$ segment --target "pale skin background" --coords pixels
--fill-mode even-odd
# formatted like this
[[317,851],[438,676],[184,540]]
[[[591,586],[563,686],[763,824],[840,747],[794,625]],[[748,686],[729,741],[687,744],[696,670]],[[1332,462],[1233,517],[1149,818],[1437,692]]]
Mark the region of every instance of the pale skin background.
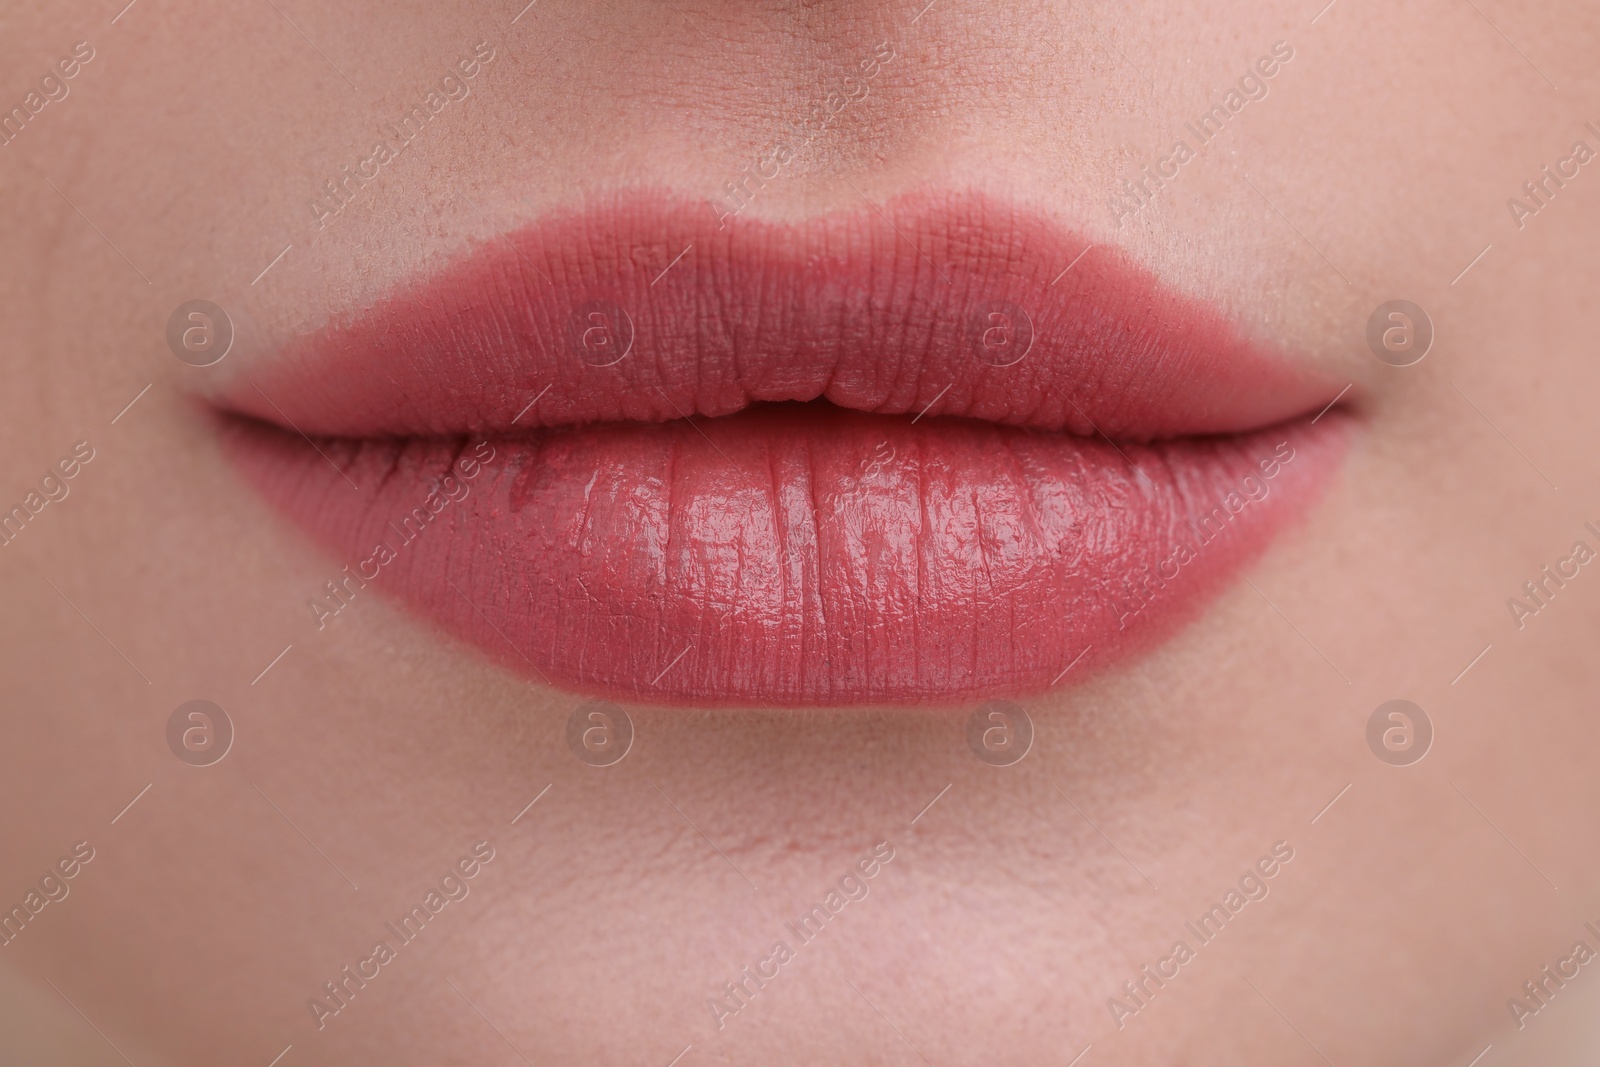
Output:
[[[0,158],[1,499],[9,509],[79,439],[98,456],[0,557],[4,742],[0,749],[0,898],[8,907],[80,838],[98,855],[0,958],[0,1058],[18,1062],[194,1064],[281,1064],[658,1064],[679,1063],[1008,1064],[1098,1064],[1468,1064],[1575,1063],[1600,1047],[1600,965],[1592,965],[1519,1035],[1504,1002],[1600,919],[1600,726],[1594,716],[1600,577],[1589,568],[1519,633],[1504,602],[1600,517],[1596,279],[1600,173],[1593,164],[1519,231],[1504,202],[1600,119],[1600,19],[1588,4],[1506,2],[1187,4],[912,2],[541,1],[514,22],[521,4],[199,3],[71,1],[0,14],[0,100],[7,108],[80,39],[97,55]],[[286,337],[583,194],[650,182],[710,197],[885,38],[898,57],[750,212],[789,219],[844,206],[933,183],[1009,194],[1073,220],[1355,386],[1345,399],[1361,420],[1343,471],[1321,506],[1196,623],[1151,656],[1025,702],[1039,733],[1027,760],[1000,770],[975,760],[962,739],[967,709],[785,713],[634,709],[636,748],[615,768],[582,766],[561,739],[576,698],[515,679],[373,595],[317,634],[304,603],[339,566],[266,509],[224,461],[196,396]],[[472,889],[319,1034],[304,1002],[480,839],[498,850]],[[1296,56],[1138,221],[1114,228],[1106,196],[1281,39]],[[497,59],[318,240],[306,203],[479,40]],[[898,855],[831,927],[719,1034],[704,1004],[860,857],[887,838]],[[1219,938],[1119,1032],[1104,1005],[1278,839],[1297,856]],[[178,363],[162,338],[170,310],[197,296],[221,303],[241,326],[236,351],[209,372]],[[1371,309],[1395,297],[1421,303],[1439,331],[1431,355],[1405,371],[1378,364],[1362,338]],[[226,760],[199,770],[172,757],[162,732],[173,707],[199,696],[228,709],[239,735]],[[1438,731],[1428,758],[1404,770],[1380,764],[1363,740],[1371,709],[1396,696],[1421,703]]]

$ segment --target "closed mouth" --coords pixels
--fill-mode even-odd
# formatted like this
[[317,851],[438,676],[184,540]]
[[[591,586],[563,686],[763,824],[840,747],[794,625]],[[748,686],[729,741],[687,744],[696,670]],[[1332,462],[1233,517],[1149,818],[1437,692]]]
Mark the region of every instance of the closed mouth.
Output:
[[214,398],[230,418],[229,449],[266,498],[332,550],[345,568],[308,607],[318,627],[369,583],[523,674],[572,690],[665,704],[807,706],[942,702],[1030,692],[1082,677],[1171,635],[1312,503],[1338,467],[1349,419],[1324,410],[1339,390],[1288,357],[1242,339],[1219,311],[1172,291],[1114,247],[1094,247],[1048,217],[973,194],[922,195],[797,223],[722,218],[704,202],[638,191],[498,237],[361,313],[291,343]]

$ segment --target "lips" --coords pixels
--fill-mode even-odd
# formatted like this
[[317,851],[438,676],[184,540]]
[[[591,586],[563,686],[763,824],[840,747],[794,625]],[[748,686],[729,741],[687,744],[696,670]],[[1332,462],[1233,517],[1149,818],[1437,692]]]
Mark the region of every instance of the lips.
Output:
[[1047,217],[974,195],[923,196],[792,223],[720,219],[707,203],[642,192],[544,221],[472,249],[447,269],[287,347],[226,390],[230,451],[266,497],[332,551],[346,570],[308,603],[308,625],[323,626],[370,583],[517,671],[571,690],[693,706],[933,703],[1030,692],[1092,673],[1173,633],[1311,503],[1336,470],[1346,432],[1338,412],[1311,420],[1338,391],[1280,354],[1242,340],[1220,313],[1166,288],[1113,247],[1092,247]]

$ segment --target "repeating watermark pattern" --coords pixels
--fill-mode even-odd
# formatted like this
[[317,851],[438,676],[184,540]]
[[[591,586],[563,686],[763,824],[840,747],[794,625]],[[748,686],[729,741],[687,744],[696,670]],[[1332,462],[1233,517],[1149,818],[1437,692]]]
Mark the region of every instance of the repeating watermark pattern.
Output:
[[[1539,1014],[1569,982],[1579,977],[1582,968],[1597,957],[1597,953],[1585,940],[1578,940],[1567,955],[1542,967],[1538,975],[1523,984],[1523,995],[1507,998],[1506,1006],[1519,1030],[1526,1028],[1529,1019]],[[1585,921],[1585,927],[1592,936],[1600,940],[1600,931],[1593,922]]]
[[223,708],[210,700],[196,699],[180,705],[169,716],[165,731],[168,747],[177,758],[190,766],[203,767],[214,765],[229,753],[234,737],[234,728],[231,718]]
[[[761,955],[705,1002],[717,1031],[742,1012],[849,906],[868,897],[871,881],[897,856],[893,845],[884,840],[853,865]],[[470,97],[475,77],[496,58],[494,47],[481,41],[468,57],[454,63],[354,166],[344,166],[307,202],[317,229],[325,229],[449,107]],[[317,1031],[342,1012],[451,904],[466,900],[474,880],[497,855],[488,841],[481,841],[442,874],[366,955],[345,966],[306,1002]],[[1281,40],[1175,139],[1170,149],[1113,193],[1109,207],[1118,224],[1137,216],[1253,102],[1261,100],[1296,50]],[[1184,923],[1185,935],[1106,1002],[1119,1031],[1248,906],[1269,896],[1271,882],[1296,855],[1287,841],[1278,841],[1196,920]],[[721,227],[741,213],[852,106],[868,98],[872,81],[896,56],[887,39],[785,135],[765,148],[711,204]],[[465,500],[480,469],[495,458],[487,440],[435,484],[424,501],[391,527],[398,536],[326,583],[328,597],[307,600],[319,631],[450,505]],[[1195,536],[1154,567],[1124,580],[1121,625],[1139,612],[1249,505],[1265,499],[1279,470],[1295,458],[1285,441],[1239,488],[1191,526]],[[595,298],[573,310],[565,326],[569,349],[584,365],[611,367],[630,355],[637,334],[632,316],[616,301]],[[566,721],[565,740],[574,757],[591,767],[613,767],[632,750],[635,726],[626,710],[608,700],[581,703]],[[236,734],[229,713],[211,700],[191,700],[174,709],[164,727],[168,747],[185,765],[209,767],[227,756]],[[994,767],[1014,766],[1032,751],[1035,724],[1023,706],[999,699],[975,708],[964,727],[973,756]],[[167,321],[166,340],[175,357],[194,368],[214,365],[230,353],[236,329],[226,310],[209,300],[193,300],[177,307]],[[1398,299],[1376,308],[1367,322],[1366,340],[1375,357],[1394,368],[1415,365],[1430,352],[1435,328],[1423,308]],[[1380,760],[1396,767],[1413,765],[1429,752],[1435,730],[1424,709],[1409,700],[1390,700],[1373,711],[1366,724],[1367,745]],[[1025,308],[1004,302],[982,307],[966,324],[971,356],[994,368],[1015,366],[1030,354],[1036,330]],[[72,882],[97,855],[87,840],[75,843],[0,920],[0,949],[7,946],[50,905],[68,899]],[[1520,1031],[1596,958],[1600,927],[1589,921],[1586,935],[1505,1002]],[[0,110],[0,146],[8,145],[48,107],[69,97],[72,80],[97,54],[82,40],[8,111]],[[9,512],[0,513],[0,545],[9,544],[46,506],[66,499],[71,481],[97,454],[82,440]],[[1517,230],[1554,201],[1596,154],[1580,139],[1505,202]],[[1519,632],[1596,556],[1585,539],[1505,602]],[[897,458],[885,441],[861,463],[862,478],[878,477]],[[251,284],[259,281],[290,252],[287,244]],[[916,823],[952,789],[948,784],[911,822]],[[548,785],[510,821],[515,824],[550,790]],[[153,787],[147,784],[110,823],[114,824]],[[250,684],[254,685],[290,650],[288,644]],[[1347,785],[1310,822],[1316,822],[1352,787]],[[691,252],[686,247],[655,280]],[[686,647],[665,669],[670,670],[691,650]],[[1587,132],[1600,139],[1600,127],[1589,121]],[[1600,527],[1584,527],[1600,544]]]
[[724,982],[723,991],[705,1001],[718,1031],[724,1028],[727,1020],[748,1008],[756,996],[781,974],[781,968],[797,958],[797,950],[816,939],[827,925],[851,903],[865,900],[870,890],[869,883],[896,855],[893,845],[886,840],[875,845],[871,853],[856,862],[814,906],[796,920],[785,923],[785,929],[796,944],[792,948],[787,940],[776,941],[764,956],[753,965],[744,967],[734,981]]
[[234,339],[234,331],[231,318],[223,308],[211,301],[203,299],[194,299],[180,305],[170,314],[166,327],[166,338],[169,349],[177,358],[194,367],[206,367],[216,364],[229,353]]
[[60,858],[23,897],[21,902],[13,906],[0,917],[0,947],[8,947],[13,940],[51,904],[63,902],[70,893],[70,883],[95,856],[95,850],[86,839],[72,845],[69,855]]
[[752,173],[751,163],[744,165],[738,178],[724,182],[724,189],[719,199],[707,200],[718,218],[719,230],[745,210],[762,188],[778,178],[784,168],[826,131],[829,125],[853,103],[866,98],[870,91],[869,81],[876,77],[883,66],[897,57],[889,41],[885,39],[875,47],[873,54],[860,61],[861,78],[844,77],[838,88],[828,92],[803,119],[792,121],[790,134],[759,154]]
[[1393,367],[1407,367],[1420,362],[1428,353],[1433,342],[1434,330],[1431,320],[1426,311],[1412,301],[1399,299],[1389,301],[1377,307],[1369,317],[1366,328],[1366,338],[1369,349],[1381,361]]
[[1134,180],[1120,179],[1120,188],[1111,194],[1108,207],[1119,229],[1126,218],[1135,217],[1154,201],[1161,190],[1179,176],[1183,167],[1196,158],[1226,129],[1232,118],[1242,112],[1248,103],[1265,99],[1270,90],[1270,82],[1295,55],[1294,49],[1285,40],[1272,43],[1269,54],[1258,57],[1250,69],[1224,94],[1220,102],[1214,102],[1196,118],[1184,123],[1185,134],[1176,138],[1167,153],[1152,165],[1144,163]]
[[1272,454],[1258,461],[1257,468],[1260,474],[1246,476],[1235,490],[1228,492],[1211,510],[1187,522],[1194,541],[1180,541],[1167,558],[1158,562],[1153,570],[1146,563],[1141,572],[1123,576],[1121,589],[1110,598],[1119,615],[1119,628],[1126,629],[1129,620],[1141,612],[1165,590],[1167,583],[1174,581],[1182,574],[1182,569],[1194,561],[1204,549],[1225,533],[1234,517],[1242,513],[1250,504],[1263,502],[1271,493],[1271,482],[1296,456],[1294,449],[1286,440],[1279,443]]
[[[1554,564],[1543,566],[1536,577],[1524,582],[1521,596],[1508,597],[1506,603],[1509,614],[1519,631],[1526,627],[1527,620],[1548,607],[1558,592],[1580,575],[1582,567],[1596,558],[1596,551],[1583,539],[1574,542],[1568,555],[1558,558]],[[1600,532],[1592,522],[1586,522],[1584,528],[1600,542]]]
[[634,738],[634,725],[628,713],[617,704],[604,700],[594,700],[579,705],[569,717],[565,732],[567,747],[579,761],[593,767],[610,767],[621,761],[631,749]]
[[319,230],[323,229],[353,201],[366,186],[376,180],[387,166],[399,158],[420,134],[450,103],[463,101],[471,95],[470,82],[497,56],[494,48],[487,40],[477,43],[470,55],[457,61],[427,90],[419,104],[415,104],[396,122],[391,123],[386,133],[393,136],[393,145],[387,137],[374,144],[366,156],[358,160],[353,170],[348,164],[340,167],[340,177],[323,181],[323,191],[307,203]]
[[1027,711],[1018,704],[1008,700],[993,700],[975,710],[966,723],[966,739],[969,748],[978,759],[993,766],[1002,767],[1011,766],[1021,761],[1031,749],[1034,739],[1034,724]]
[[16,139],[30,123],[35,121],[50,104],[63,102],[71,92],[69,82],[81,72],[81,68],[95,58],[97,52],[85,39],[73,45],[70,53],[56,61],[48,72],[38,79],[37,87],[28,91],[19,104],[13,106],[0,117],[0,146],[6,146]]
[[95,458],[96,452],[86,439],[75,444],[70,455],[62,457],[39,480],[39,488],[27,492],[19,503],[0,515],[0,546],[7,546],[20,535],[27,525],[50,504],[64,501],[70,493],[70,481],[78,475],[83,467]]
[[1434,735],[1433,725],[1427,713],[1415,702],[1395,698],[1380,705],[1369,716],[1365,733],[1368,747],[1377,758],[1390,766],[1405,767],[1419,762],[1430,750]]
[[[1572,145],[1568,154],[1557,160],[1553,167],[1549,164],[1542,165],[1538,176],[1523,183],[1522,197],[1507,197],[1506,205],[1512,221],[1518,230],[1525,228],[1527,220],[1549,206],[1566,183],[1578,177],[1583,167],[1595,158],[1595,151],[1584,140],[1577,140]],[[1585,123],[1585,129],[1600,139],[1600,129],[1591,121]]]
[[1168,954],[1141,968],[1138,977],[1124,983],[1122,995],[1107,998],[1107,1008],[1119,1030],[1125,1027],[1127,1019],[1147,1009],[1158,992],[1179,976],[1182,968],[1197,959],[1199,949],[1216,939],[1225,927],[1251,903],[1263,900],[1270,894],[1270,881],[1295,857],[1295,849],[1286,841],[1280,840],[1230,887],[1221,898],[1195,920],[1183,923],[1187,937],[1174,942]]
[[353,966],[345,964],[334,978],[324,982],[322,992],[309,998],[306,1003],[318,1030],[324,1029],[329,1018],[339,1015],[350,1006],[359,992],[383,973],[383,969],[395,961],[401,950],[416,939],[449,904],[462,902],[471,892],[470,880],[479,875],[483,867],[495,859],[496,851],[485,839],[472,846],[469,855],[462,857],[397,921],[385,922],[386,937],[375,944],[368,955],[359,959]]
[[573,310],[567,322],[567,338],[570,351],[583,363],[596,368],[609,367],[619,362],[630,353],[635,337],[634,321],[625,309],[612,300],[600,298],[586,302]]
[[449,505],[465,500],[471,491],[471,483],[496,456],[496,449],[486,440],[478,443],[470,455],[464,454],[455,459],[450,472],[439,478],[421,503],[399,519],[398,526],[393,519],[388,524],[398,537],[395,547],[387,541],[379,542],[366,557],[354,564],[347,564],[338,578],[328,580],[323,586],[327,594],[308,598],[307,605],[320,631],[326,628],[327,622],[352,604],[360,590],[380,576],[382,568],[399,558],[400,551],[410,546]]

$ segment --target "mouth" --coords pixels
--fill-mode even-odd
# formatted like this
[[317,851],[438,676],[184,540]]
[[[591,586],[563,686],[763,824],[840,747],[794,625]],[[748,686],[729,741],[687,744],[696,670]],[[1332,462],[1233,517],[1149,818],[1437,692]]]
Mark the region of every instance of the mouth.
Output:
[[1170,289],[1114,247],[1094,246],[1046,216],[972,194],[917,196],[792,224],[728,217],[703,201],[635,192],[483,242],[437,273],[289,345],[220,390],[230,452],[264,497],[333,553],[343,569],[308,601],[308,626],[326,628],[369,586],[422,614],[518,673],[572,690],[661,704],[799,706],[938,703],[1024,694],[1078,681],[1175,633],[1313,503],[1339,467],[1350,419],[1329,406],[1339,388],[1295,358],[1242,338],[1221,312]]

